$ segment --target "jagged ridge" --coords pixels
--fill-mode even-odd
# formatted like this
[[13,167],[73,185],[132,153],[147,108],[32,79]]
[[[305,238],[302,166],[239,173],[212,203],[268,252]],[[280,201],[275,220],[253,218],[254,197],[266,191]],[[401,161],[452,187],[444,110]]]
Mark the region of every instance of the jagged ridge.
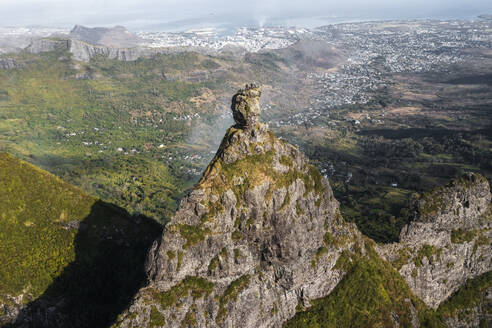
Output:
[[402,229],[399,243],[383,246],[379,248],[381,255],[393,262],[412,290],[418,296],[427,304],[435,309],[454,292],[467,280],[491,270],[492,266],[491,242],[492,238],[492,218],[491,195],[488,181],[480,175],[470,173],[452,182],[447,186],[437,189],[423,197],[416,205],[416,216],[412,223]]

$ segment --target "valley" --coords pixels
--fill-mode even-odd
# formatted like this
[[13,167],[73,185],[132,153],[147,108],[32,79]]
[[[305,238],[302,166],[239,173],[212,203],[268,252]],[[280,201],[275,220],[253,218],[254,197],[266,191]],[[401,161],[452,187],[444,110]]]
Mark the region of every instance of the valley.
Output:
[[[343,213],[350,220],[354,220],[367,235],[381,242],[395,241],[402,226],[409,221],[407,208],[416,194],[427,191],[466,171],[479,172],[490,178],[492,161],[490,128],[491,85],[490,44],[489,21],[452,21],[374,22],[331,25],[293,37],[301,40],[289,46],[241,55],[227,50],[210,54],[207,47],[217,36],[203,35],[202,48],[193,48],[193,52],[164,53],[131,61],[109,60],[100,55],[87,63],[70,60],[66,49],[35,54],[23,53],[4,55],[2,60],[21,67],[1,70],[0,103],[2,117],[0,147],[54,173],[88,192],[125,207],[131,212],[145,213],[163,223],[170,218],[184,192],[196,182],[217,148],[221,137],[218,132],[232,123],[228,107],[228,95],[242,86],[243,81],[257,81],[264,89],[262,118],[281,137],[299,146],[332,182]],[[260,30],[251,34],[255,40]]]

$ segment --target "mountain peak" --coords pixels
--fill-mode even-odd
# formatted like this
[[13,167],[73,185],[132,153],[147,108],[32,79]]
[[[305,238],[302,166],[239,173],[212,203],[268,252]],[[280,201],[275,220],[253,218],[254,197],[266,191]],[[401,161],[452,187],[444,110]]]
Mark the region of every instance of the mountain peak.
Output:
[[232,103],[231,107],[236,125],[239,127],[251,127],[260,121],[259,120],[260,112],[259,99],[261,95],[261,88],[252,84],[243,89],[239,90],[232,98]]
[[[311,300],[327,295],[345,275],[343,271],[333,269],[342,252],[360,247],[365,243],[353,225],[345,223],[341,217],[329,183],[297,148],[279,139],[269,131],[267,125],[259,122],[261,88],[251,86],[237,92],[231,101],[236,124],[228,129],[216,155],[193,190],[182,201],[175,215],[167,225],[161,237],[150,250],[148,260],[149,285],[140,291],[130,309],[122,315],[116,326],[152,326],[150,312],[156,318],[166,318],[165,327],[175,327],[186,323],[187,318],[193,316],[197,326],[230,327],[265,327],[276,326],[295,315],[297,306],[306,307]],[[182,295],[179,301],[174,296],[177,291]]]

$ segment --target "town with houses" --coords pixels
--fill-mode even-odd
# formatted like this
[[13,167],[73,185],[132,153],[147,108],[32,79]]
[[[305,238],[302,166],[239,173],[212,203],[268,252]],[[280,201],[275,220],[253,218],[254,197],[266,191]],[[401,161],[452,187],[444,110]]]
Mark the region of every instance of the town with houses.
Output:
[[[310,102],[309,106],[295,115],[277,120],[273,124],[277,126],[286,125],[336,125],[330,118],[330,110],[334,108],[365,105],[371,100],[376,91],[388,86],[387,74],[404,73],[447,72],[455,65],[473,56],[463,50],[470,49],[492,49],[492,20],[462,21],[430,21],[392,22],[372,22],[339,24],[322,27],[314,31],[310,36],[316,39],[325,41],[338,49],[342,49],[347,56],[345,63],[332,72],[322,73],[308,73],[307,80],[315,82],[317,94]],[[354,124],[361,123],[354,120]]]
[[213,28],[196,30],[192,30],[184,32],[137,32],[137,34],[143,41],[143,45],[154,48],[183,47],[204,48],[219,51],[232,48],[242,48],[247,52],[257,52],[261,50],[286,48],[302,38],[313,34],[305,28],[288,28],[280,27],[258,28],[248,28],[244,27],[238,29],[232,33],[225,34]]

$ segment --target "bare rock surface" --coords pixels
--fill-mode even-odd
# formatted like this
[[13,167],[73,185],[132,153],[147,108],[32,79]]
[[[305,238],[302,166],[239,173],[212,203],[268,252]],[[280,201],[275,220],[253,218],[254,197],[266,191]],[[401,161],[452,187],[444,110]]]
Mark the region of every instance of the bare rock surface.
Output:
[[251,86],[247,86],[244,90],[239,90],[233,98],[231,107],[236,125],[241,128],[249,128],[254,126],[259,120],[260,113],[259,98],[261,96],[261,92],[260,88]]

